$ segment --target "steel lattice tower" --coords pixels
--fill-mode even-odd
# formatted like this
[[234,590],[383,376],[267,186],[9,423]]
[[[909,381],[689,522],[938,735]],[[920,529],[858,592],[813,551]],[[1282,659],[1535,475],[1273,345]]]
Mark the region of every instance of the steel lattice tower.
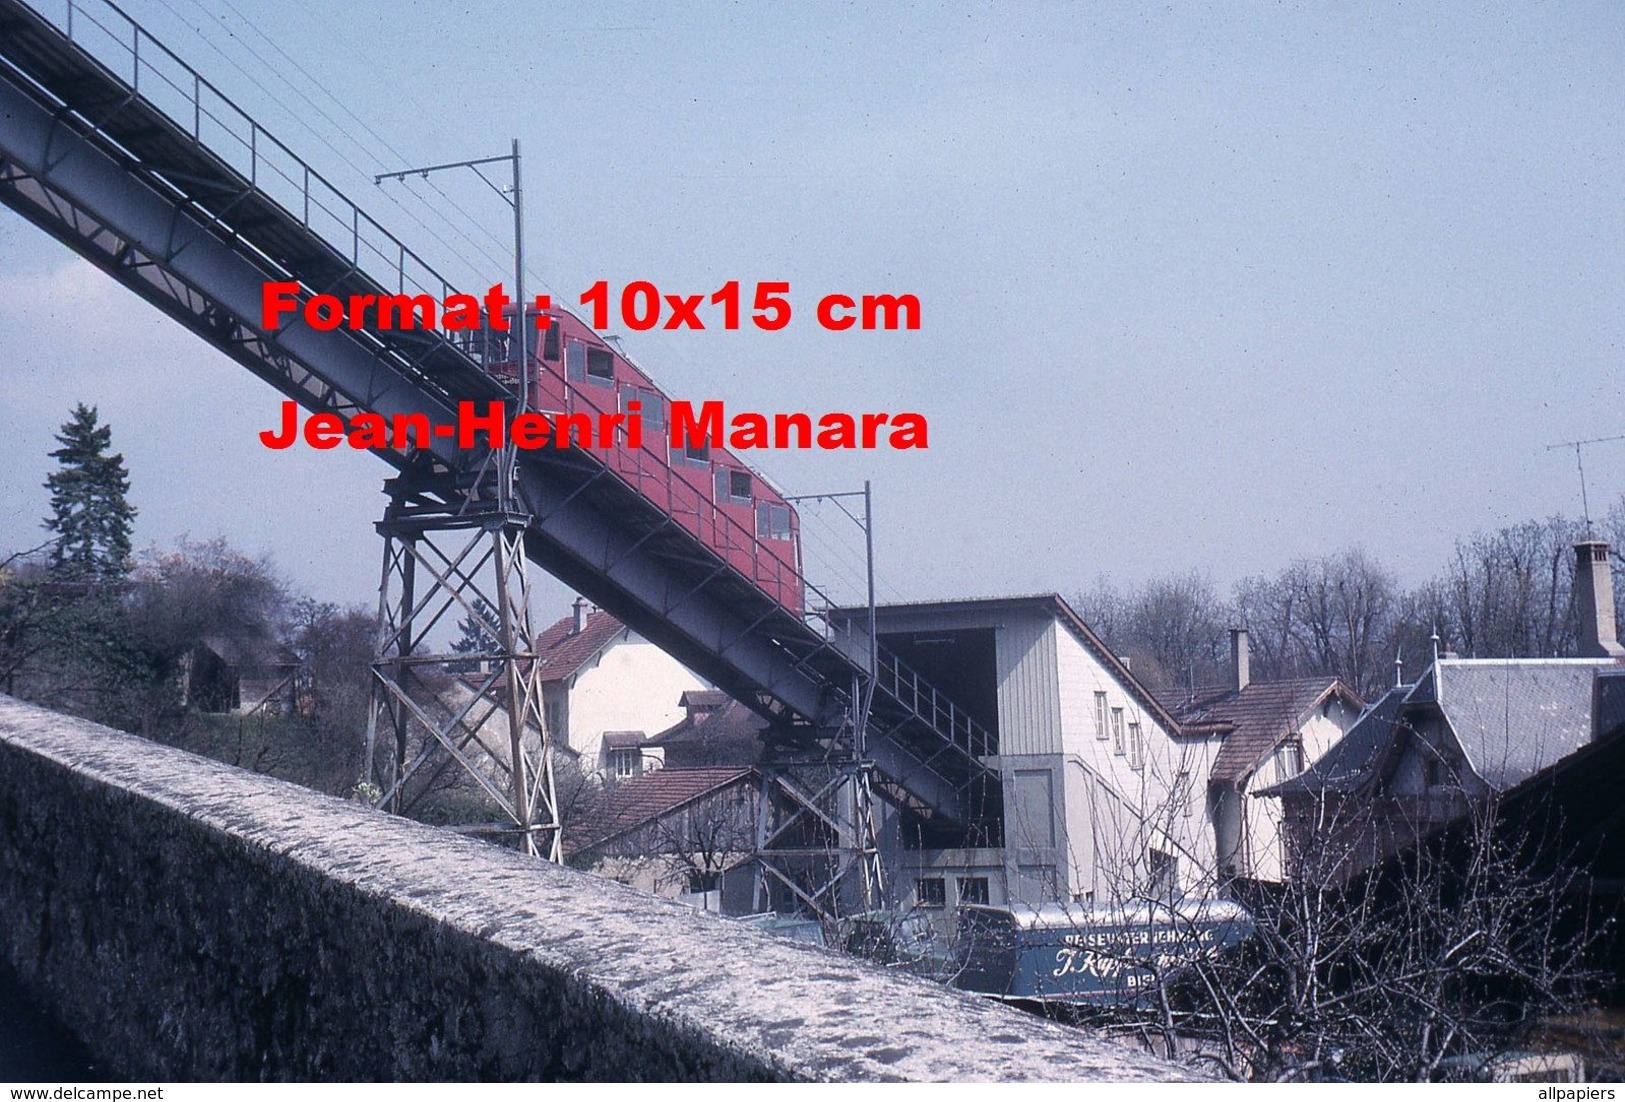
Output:
[[[505,814],[506,821],[488,828],[494,833],[518,836],[522,850],[556,862],[562,859],[550,736],[544,719],[530,607],[524,531],[531,519],[512,505],[502,481],[511,475],[510,456],[494,452],[472,476],[429,467],[409,471],[385,483],[391,500],[377,528],[385,540],[379,609],[380,637],[374,669],[365,757],[379,791],[378,804],[399,813],[408,811],[448,768],[458,767],[472,777]],[[430,642],[450,621],[466,614],[476,621],[493,617],[490,646],[478,653],[453,653]],[[379,770],[379,733],[387,736],[387,770]]]

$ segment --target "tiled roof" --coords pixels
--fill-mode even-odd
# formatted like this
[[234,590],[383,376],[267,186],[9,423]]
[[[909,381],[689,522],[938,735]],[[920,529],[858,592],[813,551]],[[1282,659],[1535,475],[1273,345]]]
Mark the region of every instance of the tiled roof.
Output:
[[720,690],[688,690],[681,695],[679,702],[681,706],[688,709],[699,708],[719,709],[731,702],[731,698],[724,692]]
[[604,790],[601,796],[567,822],[565,830],[569,848],[574,852],[609,841],[653,822],[713,793],[754,777],[756,771],[749,767],[722,767],[718,768],[664,768],[622,781]]
[[[669,760],[676,764],[686,759],[694,764],[742,766],[759,761],[762,746],[760,735],[767,725],[767,721],[725,694],[715,693],[724,703],[715,710],[693,711],[676,725],[651,737],[645,745],[666,749]],[[684,693],[685,700],[700,694]]]
[[1324,676],[1271,682],[1252,682],[1239,692],[1232,689],[1207,690],[1180,702],[1163,699],[1183,729],[1219,730],[1224,736],[1220,750],[1214,758],[1211,779],[1239,786],[1288,736],[1296,732],[1310,713],[1331,695],[1342,694],[1359,708],[1360,702],[1337,678]]
[[587,615],[585,624],[581,631],[575,631],[575,617],[573,613],[557,621],[536,638],[536,647],[542,681],[550,682],[562,681],[574,675],[590,662],[625,629],[622,623],[606,612],[592,609]]
[[1411,686],[1401,686],[1390,691],[1366,711],[1344,737],[1336,742],[1306,772],[1263,791],[1261,795],[1279,795],[1295,793],[1348,792],[1366,780],[1380,763],[1392,740]]

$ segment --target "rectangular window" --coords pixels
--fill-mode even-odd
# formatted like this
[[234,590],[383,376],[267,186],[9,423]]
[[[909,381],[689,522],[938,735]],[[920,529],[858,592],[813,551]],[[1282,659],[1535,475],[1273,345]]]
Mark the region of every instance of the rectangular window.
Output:
[[1095,731],[1097,739],[1104,740],[1108,737],[1107,720],[1107,694],[1103,692],[1095,692],[1094,696],[1095,714]]
[[[665,432],[666,422],[664,398],[660,393],[650,388],[628,385],[621,388],[621,412],[626,413],[636,412],[641,418],[646,442],[656,439]],[[629,406],[634,402],[638,403],[638,409],[634,411]]]
[[961,877],[957,879],[958,899],[959,904],[978,904],[985,905],[989,903],[989,880],[985,877]]
[[1149,854],[1150,888],[1154,899],[1171,900],[1175,898],[1178,886],[1178,857],[1155,848],[1151,848]]
[[614,356],[608,349],[587,348],[586,352],[585,375],[588,380],[601,383],[614,383]]
[[1121,755],[1125,753],[1125,745],[1124,712],[1123,708],[1111,708],[1111,729],[1114,753]]
[[708,445],[691,442],[673,452],[673,457],[680,462],[695,466],[710,467],[710,453]]
[[1131,768],[1140,769],[1144,763],[1144,749],[1142,725],[1138,722],[1129,722],[1128,727],[1128,757]]
[[579,341],[569,341],[567,347],[567,359],[566,370],[567,378],[573,381],[585,381],[587,368],[587,347]]
[[614,751],[612,755],[612,766],[614,774],[617,778],[628,778],[637,776],[641,762],[641,751],[635,749],[619,749]]
[[788,506],[761,501],[756,508],[757,538],[772,539],[791,539],[791,530],[790,511]]
[[748,471],[719,467],[715,472],[715,499],[718,503],[733,504],[749,504],[751,500],[752,478]]
[[549,327],[544,333],[542,352],[543,359],[549,362],[558,363],[560,356],[560,329],[555,323]]
[[1278,779],[1285,780],[1296,776],[1304,771],[1304,753],[1301,741],[1296,738],[1288,738],[1277,750],[1275,754],[1276,773]]
[[923,877],[916,880],[916,905],[922,908],[942,908],[946,905],[945,879],[941,877]]
[[1182,813],[1185,817],[1191,817],[1194,813],[1194,798],[1191,788],[1191,774],[1187,771],[1181,771],[1176,775],[1175,788],[1175,797],[1179,802]]

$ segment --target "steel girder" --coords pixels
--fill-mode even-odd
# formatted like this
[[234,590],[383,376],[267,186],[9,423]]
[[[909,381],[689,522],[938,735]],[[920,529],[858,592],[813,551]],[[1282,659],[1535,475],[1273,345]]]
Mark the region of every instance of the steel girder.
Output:
[[[262,282],[270,278],[301,279],[297,257],[320,257],[321,286],[368,286],[364,275],[291,214],[260,247],[246,240],[280,212],[247,180],[189,148],[184,172],[143,164],[136,145],[162,130],[167,119],[91,61],[63,85],[98,106],[99,123],[34,78],[0,64],[0,199],[308,410],[426,415],[435,425],[452,421],[453,397],[494,397],[504,393],[494,380],[459,369],[449,389],[422,365],[446,367],[448,346],[385,347],[375,334],[318,331],[296,323],[271,335],[258,329]],[[522,506],[533,516],[525,541],[526,555],[737,698],[819,740],[840,727],[848,707],[843,683],[865,663],[849,640],[829,639],[738,580],[709,548],[660,529],[663,518],[602,468],[569,456],[525,455],[517,472]],[[940,765],[953,737],[929,737],[930,723],[910,720],[906,705],[895,709],[892,732],[871,740],[889,793],[899,788],[951,820],[966,818],[965,770],[984,771],[968,747]],[[44,21],[15,0],[0,0],[0,26],[40,28]],[[480,461],[436,437],[431,452],[449,469]],[[194,140],[178,128],[153,147],[172,150]],[[406,453],[382,452],[381,457],[401,468],[412,458]],[[233,211],[256,209],[253,221],[232,225]],[[116,122],[122,127],[114,139],[99,128]]]

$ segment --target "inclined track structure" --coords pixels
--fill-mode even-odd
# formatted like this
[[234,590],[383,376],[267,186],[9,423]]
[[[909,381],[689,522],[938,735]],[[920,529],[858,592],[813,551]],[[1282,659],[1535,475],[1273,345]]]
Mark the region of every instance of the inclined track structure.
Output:
[[[440,300],[459,290],[113,4],[95,0],[59,4],[50,18],[17,0],[0,0],[0,200],[309,411],[425,415],[434,424],[450,423],[459,400],[514,402],[511,386],[435,330],[260,328],[261,286],[267,280],[296,280],[307,294],[429,294]],[[1002,798],[998,776],[985,759],[998,751],[991,734],[881,647],[864,761],[853,761],[853,722],[869,662],[869,641],[781,603],[661,508],[645,482],[635,485],[588,449],[523,451],[512,469],[512,502],[500,522],[520,530],[509,557],[534,562],[770,721],[774,753],[759,842],[774,901],[791,900],[822,914],[861,904],[840,901],[851,871],[870,865],[862,792],[870,788],[902,809],[903,820],[939,844],[1000,845]],[[417,507],[461,518],[469,511],[457,494],[490,467],[490,453],[466,453],[438,436],[423,450],[378,452],[405,479]],[[539,792],[540,774],[529,774],[507,791]],[[537,849],[556,853],[557,822],[548,842]]]

